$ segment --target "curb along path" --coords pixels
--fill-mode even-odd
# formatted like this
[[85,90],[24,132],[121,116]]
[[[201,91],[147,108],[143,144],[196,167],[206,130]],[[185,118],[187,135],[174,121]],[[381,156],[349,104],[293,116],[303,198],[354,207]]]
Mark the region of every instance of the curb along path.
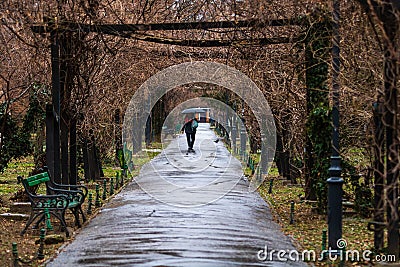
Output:
[[289,238],[282,233],[279,226],[273,221],[269,208],[257,192],[248,192],[248,184],[244,179],[240,162],[233,158],[221,142],[214,144],[215,136],[207,124],[199,124],[195,147],[196,153],[186,155],[186,141],[183,135],[172,141],[162,153],[142,168],[140,176],[128,185],[114,198],[99,213],[53,261],[49,262],[47,266],[223,266],[306,266],[305,262],[277,261],[277,252],[274,256],[275,261],[260,261],[258,257],[259,251],[268,248],[268,252],[282,250],[288,251],[295,249]]

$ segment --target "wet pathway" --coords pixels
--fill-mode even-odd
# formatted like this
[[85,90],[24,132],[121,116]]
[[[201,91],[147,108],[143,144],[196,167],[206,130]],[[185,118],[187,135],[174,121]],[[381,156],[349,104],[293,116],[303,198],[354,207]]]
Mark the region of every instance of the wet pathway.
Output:
[[[128,186],[102,209],[101,213],[86,226],[71,244],[65,247],[58,257],[46,266],[212,266],[305,266],[303,262],[277,260],[277,253],[273,253],[274,261],[269,260],[272,250],[282,250],[289,251],[294,249],[290,239],[282,234],[278,226],[272,219],[268,206],[257,193],[248,191],[248,184],[242,176],[241,165],[239,161],[232,157],[221,142],[215,143],[216,137],[206,124],[200,124],[195,145],[196,153],[186,154],[186,143],[184,135],[177,138],[157,157],[143,167],[139,178]],[[267,247],[267,255],[262,251]],[[267,257],[266,261],[260,259]]]

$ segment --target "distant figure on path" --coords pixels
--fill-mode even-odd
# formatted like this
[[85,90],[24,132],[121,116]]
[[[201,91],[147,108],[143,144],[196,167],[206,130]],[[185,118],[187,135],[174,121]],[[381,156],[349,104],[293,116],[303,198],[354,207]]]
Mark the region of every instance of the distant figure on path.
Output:
[[196,118],[192,118],[185,123],[182,128],[181,131],[182,132],[184,131],[186,134],[187,141],[188,147],[188,152],[194,152],[193,146],[195,141],[195,138],[196,130],[198,126],[198,119]]

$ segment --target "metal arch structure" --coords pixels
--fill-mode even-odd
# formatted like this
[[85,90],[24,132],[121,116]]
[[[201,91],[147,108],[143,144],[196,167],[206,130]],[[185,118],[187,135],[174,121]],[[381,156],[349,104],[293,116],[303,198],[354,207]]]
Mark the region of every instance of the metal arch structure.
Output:
[[[47,162],[51,175],[60,183],[72,183],[76,182],[77,172],[76,168],[70,175],[72,181],[68,181],[68,174],[65,170],[68,166],[68,161],[72,164],[76,161],[76,156],[72,155],[69,160],[64,156],[67,154],[65,145],[69,140],[62,140],[68,137],[68,130],[62,123],[62,117],[63,111],[61,105],[61,99],[64,94],[64,88],[63,79],[59,73],[65,73],[66,70],[62,70],[62,60],[60,47],[65,44],[61,37],[63,32],[74,32],[81,31],[87,33],[93,33],[106,34],[116,36],[123,38],[131,38],[149,42],[197,47],[210,47],[242,45],[246,46],[257,45],[263,45],[298,42],[297,38],[292,39],[284,37],[264,38],[256,39],[250,42],[243,40],[232,41],[218,40],[180,40],[162,39],[154,37],[143,36],[139,32],[148,31],[159,31],[190,30],[201,29],[205,30],[212,29],[243,28],[266,27],[301,26],[307,25],[307,16],[299,16],[296,18],[270,20],[266,21],[255,20],[233,21],[205,22],[167,23],[145,24],[84,24],[64,21],[60,21],[56,16],[54,19],[44,18],[45,25],[41,25],[31,26],[31,30],[35,33],[43,35],[50,34],[51,48],[52,84],[52,105],[49,105],[47,115],[46,154]],[[76,148],[70,146],[70,151],[76,151]],[[76,136],[76,134],[71,132],[70,136]]]

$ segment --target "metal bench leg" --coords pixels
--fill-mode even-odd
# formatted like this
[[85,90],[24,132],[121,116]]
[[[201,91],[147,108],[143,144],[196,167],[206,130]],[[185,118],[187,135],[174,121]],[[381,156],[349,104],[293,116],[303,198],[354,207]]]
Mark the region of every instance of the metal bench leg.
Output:
[[82,206],[79,206],[79,212],[81,213],[83,222],[86,222],[86,215],[85,217],[84,213],[82,209]]
[[72,208],[71,210],[75,218],[75,224],[79,229],[81,226],[79,219],[79,211],[78,207],[74,207],[76,208]]
[[59,214],[55,212],[51,212],[60,222],[66,234],[66,237],[69,237],[70,235],[70,234],[67,227],[65,220],[65,216],[64,215],[65,211]]
[[23,236],[25,233],[27,229],[30,225],[39,215],[43,214],[43,212],[35,213],[36,212],[31,212],[31,213],[30,217],[23,230],[21,231],[20,236]]
[[44,212],[41,217],[40,217],[32,228],[33,229],[39,229],[39,225],[43,220],[44,222],[45,216]]

